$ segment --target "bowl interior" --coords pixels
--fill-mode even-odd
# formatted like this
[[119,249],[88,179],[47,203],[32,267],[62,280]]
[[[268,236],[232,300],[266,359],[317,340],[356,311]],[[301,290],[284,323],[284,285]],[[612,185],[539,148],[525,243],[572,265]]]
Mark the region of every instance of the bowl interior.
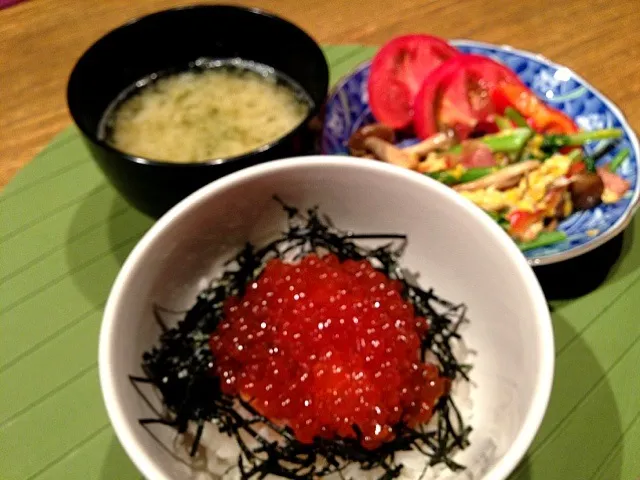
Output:
[[151,74],[186,69],[190,63],[201,57],[216,59],[240,58],[265,64],[285,74],[299,84],[309,95],[316,107],[309,115],[313,115],[326,96],[328,77],[328,68],[320,47],[302,30],[285,20],[257,10],[223,5],[203,5],[167,10],[146,16],[115,29],[103,37],[88,49],[75,66],[68,83],[68,102],[71,113],[80,129],[90,138],[98,143],[97,132],[101,118],[109,105],[122,91]]
[[[435,181],[380,163],[333,157],[309,157],[275,162],[237,172],[195,193],[163,217],[137,246],[122,269],[109,298],[100,339],[100,375],[107,408],[116,431],[124,447],[145,476],[152,479],[187,478],[202,465],[189,464],[185,453],[175,454],[175,433],[167,427],[151,425],[146,429],[138,425],[138,419],[155,415],[129,381],[128,374],[140,374],[141,353],[156,343],[160,331],[154,320],[153,304],[176,310],[188,308],[209,277],[247,241],[260,243],[279,234],[286,225],[286,215],[272,197],[276,193],[288,204],[305,208],[317,205],[341,228],[364,233],[378,232],[407,233],[409,242],[402,264],[420,274],[419,281],[423,287],[433,286],[442,297],[467,304],[471,321],[464,339],[477,354],[472,357],[472,424],[471,447],[460,457],[479,478],[504,478],[516,465],[530,443],[546,408],[553,371],[553,343],[549,315],[541,290],[525,260],[506,235],[483,214]],[[156,407],[160,407],[156,397],[147,391]]]

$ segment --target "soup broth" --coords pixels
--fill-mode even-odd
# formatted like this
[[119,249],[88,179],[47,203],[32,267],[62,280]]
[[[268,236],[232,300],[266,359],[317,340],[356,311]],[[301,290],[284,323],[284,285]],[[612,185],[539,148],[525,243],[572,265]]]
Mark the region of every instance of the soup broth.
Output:
[[296,83],[267,66],[239,60],[225,61],[199,61],[189,70],[162,76],[155,75],[140,81],[120,95],[105,114],[101,128],[103,139],[117,149],[136,156],[154,160],[181,163],[201,162],[241,155],[276,141],[296,128],[307,116],[312,106],[309,97]]

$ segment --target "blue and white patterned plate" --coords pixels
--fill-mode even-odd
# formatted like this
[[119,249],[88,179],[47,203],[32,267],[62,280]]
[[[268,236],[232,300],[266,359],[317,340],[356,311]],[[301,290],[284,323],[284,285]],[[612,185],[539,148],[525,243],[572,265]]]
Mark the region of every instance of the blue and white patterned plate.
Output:
[[[582,78],[568,68],[554,63],[541,56],[509,47],[464,40],[456,40],[449,42],[463,52],[488,56],[510,67],[538,95],[551,105],[563,111],[573,118],[582,129],[589,130],[613,127],[624,129],[624,137],[615,149],[600,162],[607,163],[620,149],[629,148],[632,153],[616,172],[631,183],[631,189],[618,203],[609,205],[602,204],[590,210],[577,212],[563,221],[558,227],[568,235],[568,239],[561,243],[524,252],[530,264],[536,266],[560,262],[580,255],[596,248],[623,231],[627,227],[640,203],[640,187],[638,183],[638,162],[640,151],[637,137],[619,109],[608,99]],[[375,121],[368,106],[367,82],[370,62],[366,62],[340,81],[331,94],[327,102],[324,128],[321,143],[323,154],[348,154],[347,143],[351,134],[362,126]],[[598,143],[592,143],[586,147],[589,153],[598,148]]]

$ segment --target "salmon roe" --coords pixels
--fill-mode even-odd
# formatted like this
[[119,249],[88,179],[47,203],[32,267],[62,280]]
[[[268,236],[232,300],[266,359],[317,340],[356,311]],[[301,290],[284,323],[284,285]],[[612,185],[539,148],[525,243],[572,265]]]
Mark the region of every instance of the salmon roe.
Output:
[[402,421],[412,427],[430,420],[434,405],[447,388],[447,381],[439,375],[437,366],[420,361],[420,343],[427,330],[426,320],[414,314],[413,306],[402,298],[400,282],[390,279],[365,260],[340,262],[336,256],[309,254],[298,263],[290,264],[277,259],[271,260],[257,280],[249,286],[243,298],[230,298],[225,305],[225,316],[209,341],[215,360],[213,371],[220,379],[223,392],[229,395],[239,395],[250,402],[255,409],[275,423],[290,426],[299,442],[310,443],[314,437],[333,438],[337,436],[356,438],[355,424],[362,433],[361,444],[372,449],[393,438],[395,425]]

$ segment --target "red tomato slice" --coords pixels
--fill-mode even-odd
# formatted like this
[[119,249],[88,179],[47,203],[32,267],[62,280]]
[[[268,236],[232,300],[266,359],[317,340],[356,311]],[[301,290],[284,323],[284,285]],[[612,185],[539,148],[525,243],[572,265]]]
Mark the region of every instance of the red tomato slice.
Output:
[[381,48],[372,61],[368,83],[368,91],[370,108],[377,121],[399,130],[409,125],[412,121],[414,100],[426,76],[446,60],[460,53],[442,39],[428,35],[407,35],[398,37],[390,41]]
[[495,111],[492,101],[492,95],[497,86],[503,84],[521,84],[516,74],[505,66],[486,57],[472,54],[464,54],[452,58],[435,69],[425,80],[416,98],[414,106],[414,127],[417,135],[422,138],[426,138],[442,130],[453,129],[461,141],[468,138],[478,125],[488,123]]

